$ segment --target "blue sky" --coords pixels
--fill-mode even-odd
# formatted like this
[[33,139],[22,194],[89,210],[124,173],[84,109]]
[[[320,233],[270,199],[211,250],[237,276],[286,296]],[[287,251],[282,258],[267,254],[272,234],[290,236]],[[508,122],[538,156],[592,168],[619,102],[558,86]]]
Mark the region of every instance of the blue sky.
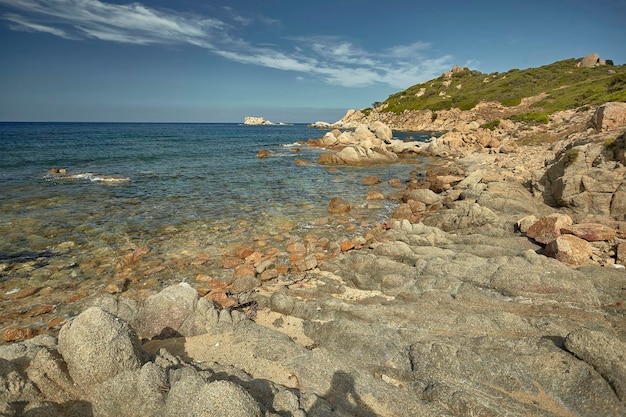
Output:
[[121,0],[0,0],[0,121],[129,121],[170,122],[241,122],[245,116],[259,116],[277,122],[337,121],[347,109],[367,107],[398,91],[436,77],[456,64],[488,73],[542,66],[556,61],[595,53],[620,65],[626,64],[626,0],[516,1],[421,1],[319,0],[315,1],[211,0],[144,0],[136,2]]

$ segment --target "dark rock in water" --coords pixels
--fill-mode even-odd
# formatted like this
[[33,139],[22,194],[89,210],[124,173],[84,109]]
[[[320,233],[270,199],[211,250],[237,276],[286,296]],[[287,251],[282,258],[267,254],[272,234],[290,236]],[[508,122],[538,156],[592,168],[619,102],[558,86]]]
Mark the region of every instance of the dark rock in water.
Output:
[[329,203],[328,207],[328,211],[331,213],[341,214],[349,212],[351,208],[350,204],[346,201],[338,197],[333,197]]
[[380,178],[376,176],[368,176],[364,178],[362,182],[365,185],[373,185],[380,184],[381,182]]

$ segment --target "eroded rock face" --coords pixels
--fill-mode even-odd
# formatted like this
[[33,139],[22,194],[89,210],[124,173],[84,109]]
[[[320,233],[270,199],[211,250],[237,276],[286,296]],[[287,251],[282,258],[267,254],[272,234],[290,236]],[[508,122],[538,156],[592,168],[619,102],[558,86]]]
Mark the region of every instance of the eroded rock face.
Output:
[[626,168],[623,164],[622,158],[624,153],[624,134],[616,138],[610,137],[599,143],[595,142],[574,146],[561,152],[553,163],[546,170],[541,182],[545,188],[544,194],[547,201],[563,207],[567,207],[577,214],[594,214],[611,217],[617,220],[623,220],[626,215]]
[[606,103],[598,107],[592,119],[592,122],[595,128],[599,131],[603,131],[610,130],[626,126],[626,103],[618,102],[609,102],[611,103]]

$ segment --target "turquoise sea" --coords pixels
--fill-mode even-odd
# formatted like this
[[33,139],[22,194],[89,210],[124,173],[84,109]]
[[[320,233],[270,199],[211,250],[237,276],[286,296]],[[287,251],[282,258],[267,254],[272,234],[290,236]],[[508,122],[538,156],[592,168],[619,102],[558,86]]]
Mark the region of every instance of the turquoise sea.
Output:
[[[387,219],[396,204],[390,200],[367,202],[365,197],[370,187],[361,184],[364,177],[376,174],[383,182],[375,187],[386,195],[399,190],[386,183],[393,177],[405,182],[418,162],[370,167],[339,167],[335,170],[314,163],[322,150],[309,148],[301,142],[323,136],[324,132],[301,124],[286,126],[248,126],[235,124],[46,123],[0,123],[0,290],[7,293],[29,285],[40,286],[74,279],[103,281],[114,274],[113,266],[125,253],[138,247],[148,247],[161,256],[163,261],[203,253],[213,256],[222,252],[230,245],[262,239],[287,240],[310,234],[336,241],[362,232],[373,224]],[[336,196],[349,200],[355,209],[347,216],[330,215],[327,211],[328,201]],[[159,285],[191,278],[179,270],[173,275],[159,275]],[[269,158],[257,158],[258,149],[269,150]],[[51,168],[65,168],[68,174],[52,174]],[[296,158],[309,164],[296,164]]]

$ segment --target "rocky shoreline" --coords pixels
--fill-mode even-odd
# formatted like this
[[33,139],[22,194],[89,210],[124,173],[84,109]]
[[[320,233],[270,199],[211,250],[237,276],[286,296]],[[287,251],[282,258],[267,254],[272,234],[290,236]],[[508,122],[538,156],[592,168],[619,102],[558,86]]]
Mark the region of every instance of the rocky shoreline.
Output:
[[267,280],[257,279],[256,260],[252,262],[251,285],[228,290],[239,293],[238,303],[222,309],[186,283],[171,286],[139,303],[116,293],[91,302],[91,306],[62,328],[57,338],[46,334],[0,347],[0,415],[129,416],[471,416],[626,416],[626,271],[621,266],[626,264],[625,127],[626,112],[619,104],[617,113],[601,108],[554,115],[548,127],[501,126],[493,131],[471,124],[425,143],[396,143],[383,126],[372,123],[351,134],[336,132],[308,144],[329,149],[324,163],[382,163],[381,159],[423,155],[443,157],[423,175],[415,173],[405,189],[390,197],[401,202],[385,228],[342,245],[336,256],[317,262],[312,244],[297,261],[303,266]]

